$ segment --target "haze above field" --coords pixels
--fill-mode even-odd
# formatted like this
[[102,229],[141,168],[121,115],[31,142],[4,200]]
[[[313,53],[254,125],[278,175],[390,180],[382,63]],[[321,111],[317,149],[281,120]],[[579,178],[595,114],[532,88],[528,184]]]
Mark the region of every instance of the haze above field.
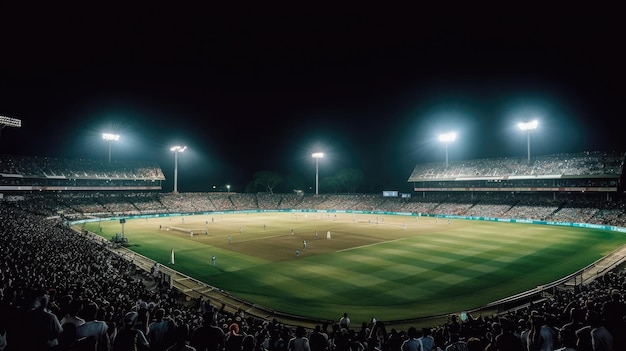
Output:
[[94,9],[68,4],[39,5],[36,11],[16,3],[1,5],[0,114],[22,119],[22,128],[3,128],[0,140],[0,153],[61,157],[106,158],[107,148],[100,135],[104,130],[121,134],[121,140],[112,147],[112,159],[158,161],[168,178],[163,187],[171,190],[174,158],[168,147],[179,143],[190,147],[179,159],[179,191],[209,191],[230,184],[233,191],[243,191],[255,171],[267,169],[304,178],[312,187],[315,173],[311,152],[323,151],[327,156],[319,162],[321,178],[347,167],[362,169],[369,184],[383,189],[410,191],[406,180],[416,162],[443,161],[443,146],[434,141],[438,133],[456,129],[459,138],[449,148],[450,160],[501,156],[522,157],[526,154],[526,136],[514,128],[518,121],[538,117],[541,126],[532,136],[532,154],[626,149],[618,124],[624,93],[626,52],[620,48],[624,26],[617,10],[553,6],[504,8],[490,5],[464,7],[447,3],[445,9],[422,5],[404,8],[290,10],[252,9],[233,11],[213,8],[127,4]]

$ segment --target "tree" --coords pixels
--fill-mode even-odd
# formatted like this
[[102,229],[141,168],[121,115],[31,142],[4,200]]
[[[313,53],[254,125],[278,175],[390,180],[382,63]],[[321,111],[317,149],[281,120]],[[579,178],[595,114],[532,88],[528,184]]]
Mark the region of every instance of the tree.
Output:
[[348,193],[355,193],[357,189],[360,185],[364,184],[364,180],[365,178],[363,173],[361,170],[352,168],[347,168],[339,171],[335,177],[338,183],[342,185],[346,189]]
[[264,187],[268,193],[273,194],[273,189],[278,185],[283,182],[282,177],[278,174],[274,172],[268,171],[259,171],[254,174],[254,184]]
[[337,193],[342,185],[338,180],[339,179],[335,176],[330,176],[326,177],[323,177],[320,181],[320,188],[322,192],[329,193]]

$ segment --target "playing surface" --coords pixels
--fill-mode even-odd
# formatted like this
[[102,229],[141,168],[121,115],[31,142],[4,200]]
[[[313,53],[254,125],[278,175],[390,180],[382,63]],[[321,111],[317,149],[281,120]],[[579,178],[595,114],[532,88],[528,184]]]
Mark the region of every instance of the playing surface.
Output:
[[[130,249],[183,273],[222,289],[237,297],[275,310],[318,319],[333,320],[347,311],[355,321],[372,319],[394,320],[435,315],[480,307],[488,303],[556,280],[588,265],[626,243],[626,236],[622,233],[578,228],[493,222],[439,219],[422,217],[340,213],[296,213],[272,212],[204,215],[127,220],[123,230],[130,243]],[[85,228],[109,239],[123,228],[117,220],[88,223]],[[175,265],[170,264],[171,250],[175,252]],[[211,258],[214,254],[216,258],[214,267]],[[325,238],[330,229],[331,239]]]

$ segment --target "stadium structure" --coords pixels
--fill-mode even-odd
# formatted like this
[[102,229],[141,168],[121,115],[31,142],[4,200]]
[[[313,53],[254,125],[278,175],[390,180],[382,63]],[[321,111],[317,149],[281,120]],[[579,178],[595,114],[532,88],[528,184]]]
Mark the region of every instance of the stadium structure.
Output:
[[494,193],[528,193],[532,192],[549,193],[555,197],[563,193],[605,193],[607,201],[618,195],[622,182],[624,159],[624,153],[585,152],[570,154],[559,154],[534,157],[529,164],[525,158],[500,158],[454,161],[449,162],[447,166],[439,162],[418,164],[414,169],[408,180],[414,184],[414,191],[425,197],[427,192],[450,192],[475,194],[479,192]]
[[[626,216],[623,198],[624,152],[590,152],[536,156],[529,162],[524,158],[494,158],[417,164],[408,179],[414,191],[410,196],[382,194],[280,194],[204,193],[172,193],[163,190],[164,174],[158,164],[138,162],[106,162],[83,159],[72,160],[59,158],[0,155],[0,202],[2,206],[23,208],[34,214],[70,220],[146,214],[281,209],[388,211],[438,216],[509,218],[561,222],[577,222],[608,226],[624,227],[623,220]],[[604,273],[624,260],[622,256],[620,261],[604,269]],[[152,261],[142,268],[150,269]],[[184,198],[192,201],[180,201]]]

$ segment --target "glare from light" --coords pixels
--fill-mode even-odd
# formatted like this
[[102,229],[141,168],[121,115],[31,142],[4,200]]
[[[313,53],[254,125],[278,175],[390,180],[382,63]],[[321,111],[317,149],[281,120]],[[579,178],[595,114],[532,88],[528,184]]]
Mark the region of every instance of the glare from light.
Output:
[[120,137],[121,136],[117,134],[107,133],[103,133],[102,136],[103,140],[108,141],[118,141]]
[[186,150],[187,146],[174,146],[170,148],[170,151],[177,152],[184,152]]
[[451,132],[447,133],[441,134],[438,136],[438,140],[441,142],[448,143],[454,141],[456,138],[456,133],[454,132]]
[[518,128],[523,131],[528,131],[537,129],[538,125],[538,121],[536,120],[531,120],[533,121],[523,122],[519,122],[518,124]]
[[317,153],[313,153],[312,156],[315,159],[323,158],[324,157],[324,153],[320,152],[315,152]]

